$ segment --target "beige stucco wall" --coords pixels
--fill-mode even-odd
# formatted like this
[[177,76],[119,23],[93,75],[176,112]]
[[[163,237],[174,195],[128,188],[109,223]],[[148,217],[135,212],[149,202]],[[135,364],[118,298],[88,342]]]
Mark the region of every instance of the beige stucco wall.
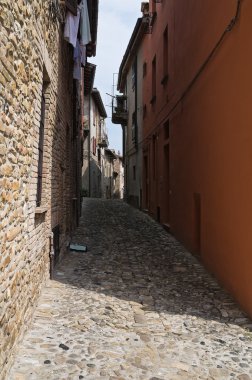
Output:
[[[143,117],[142,98],[142,89],[143,67],[143,53],[141,43],[137,50],[136,54],[131,57],[131,61],[127,75],[126,84],[128,115],[128,121],[125,133],[126,135],[126,157],[125,180],[127,199],[129,202],[135,206],[140,207],[142,183],[142,153],[141,149],[142,133],[142,121]],[[137,136],[137,145],[135,145],[132,139],[132,115],[135,110],[136,114],[138,127]],[[133,88],[132,87],[132,65],[136,55],[137,57],[137,89]],[[137,108],[135,108],[135,91],[137,90]],[[133,177],[133,169],[134,165],[136,172],[136,178]]]

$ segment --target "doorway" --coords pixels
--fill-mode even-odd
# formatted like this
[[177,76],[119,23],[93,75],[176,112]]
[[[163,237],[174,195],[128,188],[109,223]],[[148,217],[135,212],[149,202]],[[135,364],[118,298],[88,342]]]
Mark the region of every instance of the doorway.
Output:
[[165,224],[168,228],[170,225],[170,150],[169,143],[165,145],[164,146],[164,178],[163,201],[163,205],[164,205],[162,214],[163,224]]
[[149,176],[148,171],[148,157],[146,154],[144,157],[144,175],[145,197],[145,208],[148,209],[149,201]]

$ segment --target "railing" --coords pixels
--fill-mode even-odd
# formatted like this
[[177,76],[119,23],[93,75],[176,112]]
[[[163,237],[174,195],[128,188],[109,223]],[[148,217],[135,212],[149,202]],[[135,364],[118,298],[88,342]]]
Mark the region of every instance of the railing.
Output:
[[152,32],[152,28],[156,18],[156,12],[147,12],[149,13],[144,13],[143,18],[144,30],[145,34],[151,34]]
[[101,148],[105,148],[108,147],[109,143],[107,134],[104,133],[100,136],[98,136],[98,144]]
[[117,124],[126,125],[128,120],[128,115],[126,103],[127,101],[127,97],[124,95],[118,95],[113,99],[112,110],[112,123]]

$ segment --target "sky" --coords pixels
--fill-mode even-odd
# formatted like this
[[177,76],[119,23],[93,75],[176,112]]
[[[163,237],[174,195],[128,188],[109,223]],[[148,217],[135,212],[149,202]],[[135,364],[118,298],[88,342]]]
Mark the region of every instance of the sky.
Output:
[[94,86],[99,90],[105,106],[107,113],[106,125],[108,129],[109,139],[109,148],[122,152],[122,130],[121,126],[112,124],[111,119],[111,98],[105,93],[113,94],[113,75],[116,86],[117,74],[124,54],[138,17],[141,17],[141,0],[99,0],[98,29],[96,57],[88,60],[97,65]]

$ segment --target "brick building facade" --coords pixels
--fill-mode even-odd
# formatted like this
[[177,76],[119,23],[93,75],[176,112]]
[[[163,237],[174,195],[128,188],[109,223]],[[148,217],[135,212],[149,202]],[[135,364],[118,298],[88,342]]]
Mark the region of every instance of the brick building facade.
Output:
[[[66,10],[64,5],[54,9],[52,1],[35,0],[31,3],[22,1],[14,3],[4,1],[0,3],[0,108],[1,115],[0,122],[0,378],[4,378],[11,361],[11,352],[30,318],[42,285],[49,276],[50,262],[50,254],[54,250],[56,261],[66,250],[72,231],[78,222],[80,211],[81,155],[82,134],[81,129],[81,88],[79,82],[73,79],[73,49],[64,39],[64,26],[62,22]],[[95,1],[89,6],[92,37],[87,55],[95,55],[95,40],[96,36],[98,3]]]

